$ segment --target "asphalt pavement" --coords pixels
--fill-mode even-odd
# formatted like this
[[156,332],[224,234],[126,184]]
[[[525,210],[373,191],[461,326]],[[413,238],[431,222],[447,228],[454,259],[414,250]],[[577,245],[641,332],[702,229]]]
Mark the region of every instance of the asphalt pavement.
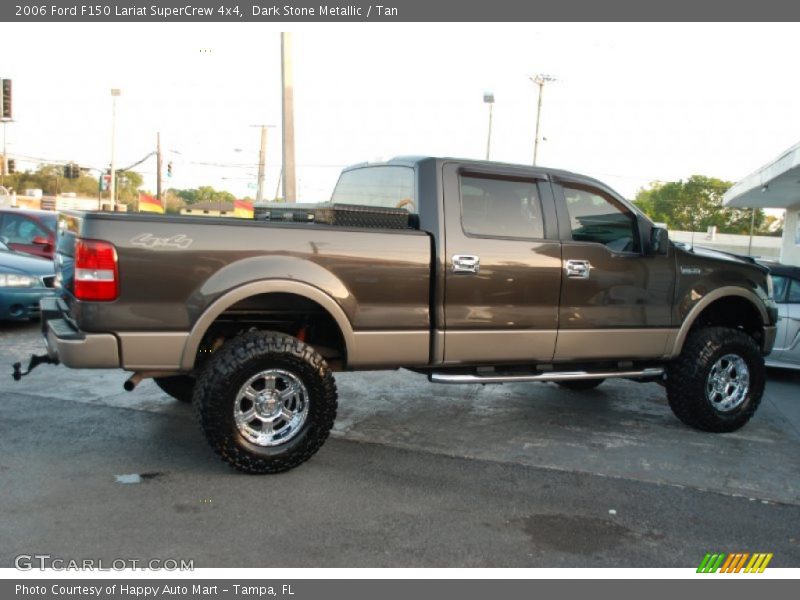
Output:
[[404,371],[339,374],[340,412],[332,438],[310,462],[286,474],[251,477],[233,472],[208,449],[189,407],[169,399],[148,381],[131,393],[123,392],[121,371],[76,371],[45,365],[17,384],[10,379],[12,361],[43,348],[34,324],[0,324],[0,566],[12,566],[15,555],[42,553],[67,559],[194,559],[196,567],[584,567],[696,567],[706,552],[773,552],[771,567],[800,567],[800,376],[771,370],[763,405],[750,424],[734,434],[714,435],[689,430],[671,415],[661,386],[611,380],[592,392],[569,392],[551,384],[450,386],[429,384],[424,377]]

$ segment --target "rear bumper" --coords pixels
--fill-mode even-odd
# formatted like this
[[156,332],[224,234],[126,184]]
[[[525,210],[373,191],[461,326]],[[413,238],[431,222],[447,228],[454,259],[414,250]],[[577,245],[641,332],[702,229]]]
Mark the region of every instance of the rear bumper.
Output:
[[120,360],[117,337],[110,334],[91,334],[82,332],[72,325],[67,316],[67,308],[61,298],[43,298],[40,303],[42,332],[49,356],[70,368],[120,368]]

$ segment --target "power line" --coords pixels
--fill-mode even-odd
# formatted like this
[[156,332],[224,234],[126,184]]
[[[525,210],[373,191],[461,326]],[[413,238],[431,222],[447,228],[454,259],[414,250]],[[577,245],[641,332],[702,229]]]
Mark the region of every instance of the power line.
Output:
[[138,161],[127,167],[118,169],[118,170],[123,171],[131,170],[136,166],[143,163],[144,161],[153,156],[157,154],[154,150],[148,154]]

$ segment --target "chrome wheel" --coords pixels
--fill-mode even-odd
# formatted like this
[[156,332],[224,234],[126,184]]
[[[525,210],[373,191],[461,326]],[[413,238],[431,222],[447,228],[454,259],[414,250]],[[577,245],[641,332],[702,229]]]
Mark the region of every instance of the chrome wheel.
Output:
[[714,408],[721,412],[729,412],[739,407],[745,400],[749,391],[750,373],[747,364],[743,358],[735,354],[727,354],[718,359],[709,372],[706,384],[706,397]]
[[301,429],[309,412],[309,397],[306,387],[299,378],[290,372],[278,369],[270,369],[258,373],[249,379],[239,390],[234,405],[234,417],[236,426],[241,435],[254,444],[267,447],[283,444],[295,437]]

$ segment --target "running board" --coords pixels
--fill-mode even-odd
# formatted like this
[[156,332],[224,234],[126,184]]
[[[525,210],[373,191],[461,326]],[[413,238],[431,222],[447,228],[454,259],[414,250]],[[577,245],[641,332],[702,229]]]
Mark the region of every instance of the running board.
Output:
[[566,381],[593,379],[620,378],[643,378],[647,379],[660,377],[664,372],[664,368],[657,367],[638,370],[612,371],[599,371],[595,372],[579,371],[552,372],[539,374],[501,375],[487,375],[432,373],[429,381],[436,383],[461,384],[470,383],[496,383]]

